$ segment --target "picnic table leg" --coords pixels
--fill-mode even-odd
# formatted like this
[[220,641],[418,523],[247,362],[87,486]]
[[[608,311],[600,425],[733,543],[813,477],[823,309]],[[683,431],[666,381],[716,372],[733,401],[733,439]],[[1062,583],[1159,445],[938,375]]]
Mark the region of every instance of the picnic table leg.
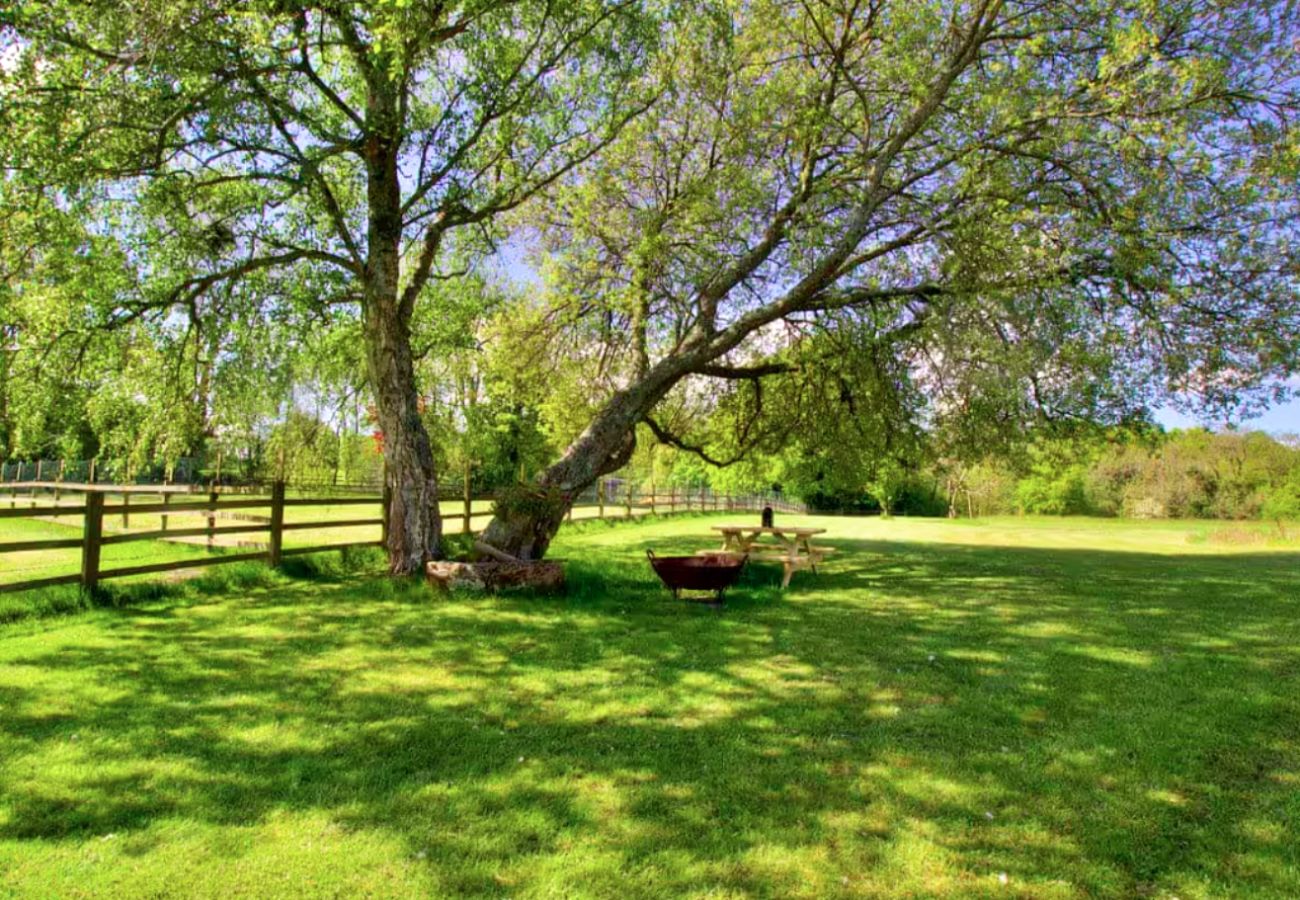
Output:
[[809,564],[813,573],[817,574],[817,567],[818,557],[812,550],[810,537],[802,537],[802,543],[806,553],[809,558]]
[[783,564],[784,573],[781,587],[783,591],[787,588],[798,565],[799,560],[798,543],[797,538],[789,538],[784,535],[777,535],[778,539],[785,549],[786,558]]

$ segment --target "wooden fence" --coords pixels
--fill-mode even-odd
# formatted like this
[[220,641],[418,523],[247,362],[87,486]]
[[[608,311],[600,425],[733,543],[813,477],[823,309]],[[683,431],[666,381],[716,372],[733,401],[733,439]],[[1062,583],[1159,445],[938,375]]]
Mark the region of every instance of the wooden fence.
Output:
[[[0,583],[0,594],[76,583],[92,593],[107,579],[258,560],[278,567],[286,557],[350,548],[386,545],[388,528],[386,495],[289,497],[284,482],[271,484],[269,496],[250,496],[248,492],[209,490],[205,495],[187,487],[80,484],[60,482],[11,482],[0,486],[9,492],[0,499],[0,519],[82,517],[81,537],[0,542],[0,554],[59,549],[80,549],[79,572],[10,583]],[[638,491],[624,487],[612,491],[603,483],[586,495],[576,498],[567,516],[570,521],[590,519],[616,520],[687,512],[756,511],[767,505],[782,513],[803,513],[806,508],[773,495],[724,496],[706,491]],[[253,534],[267,536],[259,549],[113,568],[101,567],[103,547],[145,541],[205,538],[208,550],[214,550],[217,538]],[[285,548],[285,532],[376,526],[381,529],[381,539]],[[361,506],[379,507],[377,517],[285,521],[287,508]],[[473,533],[475,518],[486,519],[491,513],[475,512],[473,505],[491,498],[466,494],[455,499],[464,504],[462,513],[443,513],[444,531],[453,533],[447,522],[459,519],[462,533]],[[160,529],[106,533],[104,520],[120,516],[123,530],[130,527],[130,516],[160,516]],[[198,514],[206,523],[200,527],[169,527],[169,517]],[[81,494],[85,501],[71,505],[62,501],[62,494]],[[131,497],[151,494],[161,499],[132,502]],[[270,515],[255,515],[252,510],[267,510]],[[217,525],[218,520],[237,523]]]
[[[357,546],[380,546],[384,540],[285,548],[283,542],[286,531],[379,525],[386,537],[386,504],[378,497],[289,498],[283,483],[272,484],[269,499],[211,492],[203,499],[188,499],[187,492],[94,485],[27,483],[4,487],[29,489],[28,505],[19,506],[17,493],[9,494],[9,508],[0,508],[0,519],[82,517],[82,536],[75,538],[0,542],[0,554],[57,549],[80,549],[79,572],[0,585],[0,593],[79,583],[85,591],[93,591],[106,579],[250,561],[264,561],[276,567],[287,557]],[[134,542],[205,537],[211,550],[217,537],[259,533],[268,536],[263,549],[114,568],[101,567],[102,548]],[[302,522],[285,522],[285,508],[324,506],[378,506],[376,517]],[[104,526],[107,517],[120,516],[128,528],[131,515],[143,516],[152,514],[161,516],[161,529],[106,534]],[[207,521],[203,527],[169,528],[169,517],[197,513]],[[269,516],[246,515],[234,525],[217,525],[217,520],[253,510],[269,510]],[[73,506],[58,501],[61,492],[83,493],[85,502]],[[131,495],[143,493],[161,494],[161,501],[130,503]],[[55,502],[38,505],[37,490],[53,491]],[[105,502],[110,495],[120,495],[118,503]]]

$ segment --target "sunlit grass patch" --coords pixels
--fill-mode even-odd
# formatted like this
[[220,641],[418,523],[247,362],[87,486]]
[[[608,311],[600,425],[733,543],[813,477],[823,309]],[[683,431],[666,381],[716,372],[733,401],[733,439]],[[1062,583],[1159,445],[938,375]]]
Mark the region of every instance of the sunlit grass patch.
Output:
[[800,572],[786,593],[768,568],[749,571],[722,611],[673,602],[644,563],[644,548],[689,551],[715,543],[708,517],[562,532],[555,554],[571,560],[568,597],[435,595],[418,581],[360,577],[326,566],[305,582],[250,572],[196,591],[130,597],[130,605],[0,628],[0,895],[693,896],[1280,896],[1300,894],[1295,822],[1300,821],[1300,633],[1295,553],[1188,549],[1185,530],[1162,529],[1157,553],[1139,552],[1146,526],[998,521],[955,529],[947,522],[820,519],[839,553],[818,576]]

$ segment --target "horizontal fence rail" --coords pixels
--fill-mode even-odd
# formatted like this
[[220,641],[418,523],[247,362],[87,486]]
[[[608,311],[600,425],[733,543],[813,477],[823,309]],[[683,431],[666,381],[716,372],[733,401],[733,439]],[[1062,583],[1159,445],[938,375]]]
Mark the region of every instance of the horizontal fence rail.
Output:
[[116,486],[204,486],[219,484],[225,487],[251,486],[268,484],[277,477],[291,481],[294,486],[318,490],[352,490],[363,489],[377,492],[383,485],[382,459],[356,460],[336,466],[302,466],[291,464],[287,469],[266,460],[255,462],[230,457],[218,451],[213,458],[186,457],[168,464],[158,460],[140,464],[121,459],[63,459],[55,458],[7,461],[0,462],[0,482],[45,481],[102,483]]
[[[0,584],[0,594],[76,583],[91,593],[107,579],[255,561],[277,566],[287,557],[351,548],[387,545],[388,497],[377,491],[367,496],[288,496],[285,482],[274,482],[264,496],[250,496],[245,489],[208,489],[206,493],[187,487],[176,487],[27,481],[0,483],[0,519],[81,519],[82,535],[76,538],[46,538],[0,542],[0,571],[6,554],[59,549],[80,549],[79,572]],[[573,498],[567,516],[569,521],[634,519],[645,516],[683,513],[757,511],[765,507],[784,513],[805,513],[806,507],[775,495],[721,495],[702,489],[665,488],[642,491],[611,478]],[[196,546],[192,539],[203,539],[208,551],[240,550],[190,558],[108,568],[101,566],[104,548],[149,541],[184,542],[183,546]],[[285,532],[378,526],[381,539],[285,548],[283,543]],[[459,520],[463,535],[476,532],[474,519],[487,520],[492,513],[482,505],[493,498],[467,493],[439,502],[463,504],[461,512],[442,512],[443,523]],[[377,506],[379,515],[286,521],[286,509]],[[160,526],[129,531],[132,516],[158,516]],[[219,545],[215,539],[255,534],[265,540],[252,544]],[[198,517],[204,524],[175,526],[169,521],[172,516]],[[120,519],[122,530],[106,533],[105,525]],[[64,495],[75,495],[75,502],[64,502]]]

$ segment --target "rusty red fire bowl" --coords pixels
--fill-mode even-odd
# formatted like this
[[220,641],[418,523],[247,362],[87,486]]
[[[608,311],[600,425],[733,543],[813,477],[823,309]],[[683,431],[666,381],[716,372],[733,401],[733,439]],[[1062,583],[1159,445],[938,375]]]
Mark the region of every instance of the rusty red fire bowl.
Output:
[[714,602],[719,604],[723,602],[726,590],[736,584],[747,558],[733,554],[721,553],[692,556],[656,556],[652,550],[647,550],[647,556],[655,572],[674,597],[680,599],[683,591],[707,592],[714,594]]

